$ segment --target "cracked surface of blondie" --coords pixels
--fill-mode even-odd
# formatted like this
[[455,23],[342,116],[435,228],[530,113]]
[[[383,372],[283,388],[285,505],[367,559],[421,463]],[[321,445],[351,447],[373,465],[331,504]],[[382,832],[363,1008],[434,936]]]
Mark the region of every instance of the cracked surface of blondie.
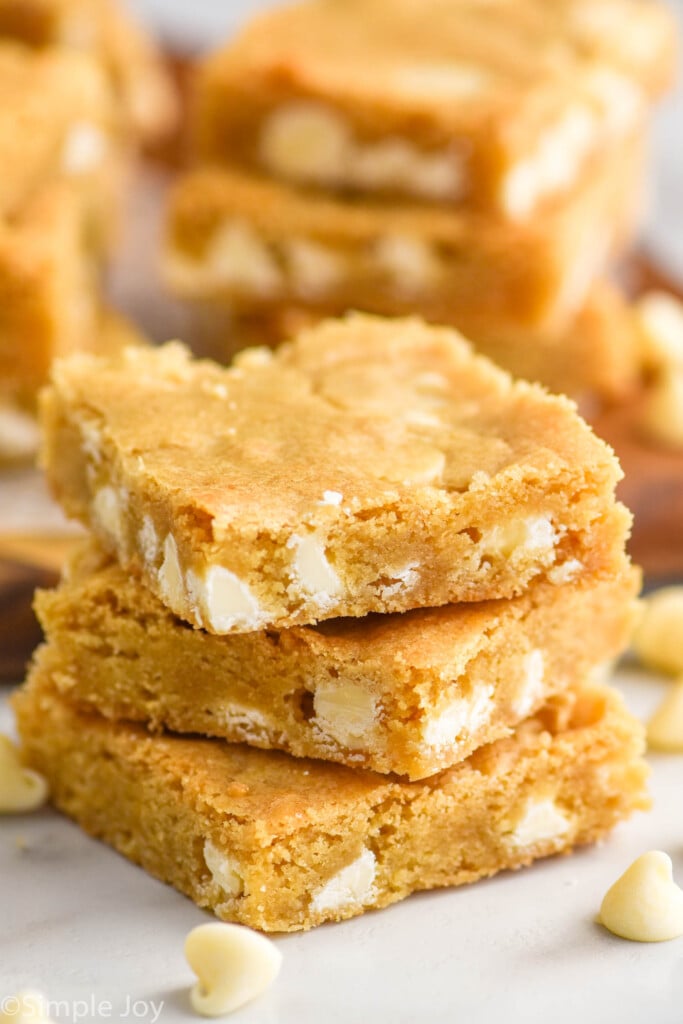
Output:
[[390,320],[356,315],[314,327],[274,354],[265,349],[245,350],[230,369],[195,360],[177,343],[155,350],[132,350],[110,360],[78,355],[59,363],[42,405],[45,440],[42,458],[52,489],[68,513],[85,522],[124,566],[137,568],[148,586],[180,617],[215,634],[316,622],[323,619],[515,596],[537,578],[558,584],[589,575],[612,575],[621,563],[630,516],[613,498],[620,470],[613,453],[578,416],[572,402],[511,378],[481,357],[454,331],[428,327],[418,320]]

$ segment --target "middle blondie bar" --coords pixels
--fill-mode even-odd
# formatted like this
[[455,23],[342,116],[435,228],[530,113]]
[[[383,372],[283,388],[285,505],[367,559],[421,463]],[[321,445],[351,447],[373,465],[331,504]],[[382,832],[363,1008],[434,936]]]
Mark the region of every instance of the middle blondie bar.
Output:
[[504,736],[551,697],[582,681],[593,669],[622,651],[633,625],[639,573],[626,566],[616,578],[560,587],[540,582],[515,599],[414,610],[404,614],[329,621],[320,625],[219,636],[187,628],[133,577],[88,544],[75,557],[59,589],[38,593],[37,612],[49,642],[37,653],[36,662],[71,703],[113,718],[145,722],[153,729],[223,737],[227,740],[421,779],[458,762],[480,746]]
[[418,320],[390,320],[356,315],[317,326],[274,354],[264,349],[246,350],[231,369],[192,359],[178,344],[108,360],[79,355],[58,365],[43,404],[45,439],[43,459],[52,487],[68,513],[86,522],[125,566],[138,566],[147,585],[181,618],[217,634],[289,626],[331,618],[515,596],[535,578],[555,583],[618,571],[630,519],[613,497],[620,470],[612,451],[590,431],[569,401],[512,378],[481,357],[453,330],[428,327]]

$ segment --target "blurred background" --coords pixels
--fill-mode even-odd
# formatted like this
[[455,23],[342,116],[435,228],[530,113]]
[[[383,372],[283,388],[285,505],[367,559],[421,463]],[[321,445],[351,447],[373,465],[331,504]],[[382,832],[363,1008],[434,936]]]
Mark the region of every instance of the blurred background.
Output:
[[[651,212],[647,229],[646,244],[657,260],[683,281],[683,60],[680,61],[681,73],[677,90],[666,99],[659,109],[656,121],[654,140],[654,161],[651,192]],[[196,51],[217,45],[234,31],[247,16],[274,5],[273,0],[190,0],[129,0],[129,5],[161,34],[169,46],[180,51]],[[670,6],[676,11],[683,31],[683,0],[669,0]]]

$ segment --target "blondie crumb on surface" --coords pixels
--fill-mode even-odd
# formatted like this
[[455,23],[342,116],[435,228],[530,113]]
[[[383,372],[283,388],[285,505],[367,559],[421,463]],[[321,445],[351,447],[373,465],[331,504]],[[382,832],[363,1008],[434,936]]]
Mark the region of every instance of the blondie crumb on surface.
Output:
[[356,315],[312,329],[274,355],[263,348],[245,351],[230,370],[190,358],[181,346],[129,351],[111,361],[80,355],[59,363],[43,402],[45,444],[42,458],[52,488],[68,513],[85,522],[126,567],[136,566],[148,586],[181,618],[217,634],[305,624],[325,619],[514,596],[536,579],[559,583],[588,576],[611,576],[621,564],[630,515],[613,498],[620,470],[612,451],[589,430],[568,401],[508,376],[478,356],[454,330],[429,328],[418,320],[388,320]]
[[223,918],[266,931],[292,931],[346,918],[395,902],[417,890],[462,884],[600,839],[633,811],[647,807],[642,727],[627,712],[617,694],[603,688],[567,692],[521,726],[513,736],[483,748],[457,766],[421,782],[401,782],[391,777],[212,740],[149,735],[143,728],[78,712],[54,692],[50,679],[38,671],[29,686],[12,698],[28,763],[48,778],[55,804],[88,831]]

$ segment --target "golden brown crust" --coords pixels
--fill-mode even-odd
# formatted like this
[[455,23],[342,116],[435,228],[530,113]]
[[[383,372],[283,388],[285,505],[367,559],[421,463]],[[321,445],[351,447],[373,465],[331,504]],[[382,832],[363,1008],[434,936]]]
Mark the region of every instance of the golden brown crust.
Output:
[[233,370],[190,359],[179,346],[129,353],[117,362],[78,357],[60,365],[42,406],[46,437],[43,459],[53,488],[69,513],[84,520],[125,565],[138,565],[146,583],[183,619],[219,633],[301,624],[328,618],[513,596],[535,579],[557,571],[576,576],[612,574],[621,562],[628,515],[613,499],[620,471],[611,450],[595,437],[568,401],[512,379],[474,354],[457,333],[411,320],[392,321],[358,315],[319,326],[273,356],[262,350],[243,354]]
[[94,835],[222,917],[268,931],[298,930],[384,906],[419,890],[464,883],[602,838],[619,821],[647,805],[642,727],[629,716],[616,694],[602,688],[570,694],[521,727],[513,737],[483,748],[463,763],[424,782],[402,783],[392,778],[210,740],[149,736],[143,729],[77,712],[53,692],[49,679],[36,672],[31,684],[13,698],[28,763],[48,777],[54,803]]

